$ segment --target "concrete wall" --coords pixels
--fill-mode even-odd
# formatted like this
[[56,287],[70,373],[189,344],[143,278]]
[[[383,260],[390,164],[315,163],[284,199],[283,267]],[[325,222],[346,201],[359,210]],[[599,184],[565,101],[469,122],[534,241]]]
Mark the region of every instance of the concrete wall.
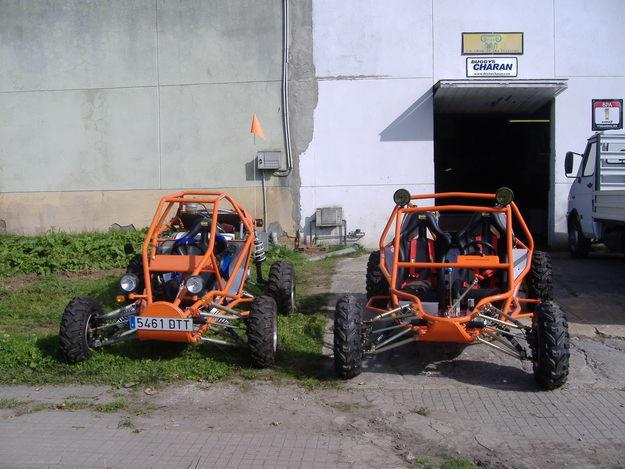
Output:
[[[184,188],[223,188],[249,201],[247,207],[260,217],[262,213],[260,180],[252,162],[258,150],[283,150],[281,99],[282,48],[282,2],[278,0],[248,0],[244,1],[198,0],[16,1],[0,0],[0,216],[9,232],[44,231],[52,227],[76,230],[107,228],[113,222],[143,225],[159,194]],[[267,183],[278,196],[270,195],[269,218],[291,232],[293,228],[293,199],[288,180],[269,177]],[[249,132],[252,112],[259,116],[268,140],[255,139]]]

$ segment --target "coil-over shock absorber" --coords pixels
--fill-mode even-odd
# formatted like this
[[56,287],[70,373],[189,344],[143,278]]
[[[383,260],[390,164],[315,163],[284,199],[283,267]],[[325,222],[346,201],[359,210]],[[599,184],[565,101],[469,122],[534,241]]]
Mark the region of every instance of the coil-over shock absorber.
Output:
[[254,262],[256,269],[257,284],[261,284],[265,283],[262,272],[262,263],[266,260],[265,247],[263,241],[256,236],[254,240],[254,247],[253,254]]

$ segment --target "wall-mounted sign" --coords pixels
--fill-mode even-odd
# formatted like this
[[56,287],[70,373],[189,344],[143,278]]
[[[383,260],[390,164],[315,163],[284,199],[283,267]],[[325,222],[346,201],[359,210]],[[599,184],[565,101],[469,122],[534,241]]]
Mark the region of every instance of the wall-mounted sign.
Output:
[[522,32],[494,32],[490,33],[484,32],[462,32],[462,55],[489,55],[493,54],[516,55],[522,55],[524,43]]
[[518,73],[518,62],[516,57],[494,57],[490,58],[482,57],[467,57],[466,62],[466,77],[516,77]]
[[602,130],[623,129],[623,99],[592,99],[592,130]]

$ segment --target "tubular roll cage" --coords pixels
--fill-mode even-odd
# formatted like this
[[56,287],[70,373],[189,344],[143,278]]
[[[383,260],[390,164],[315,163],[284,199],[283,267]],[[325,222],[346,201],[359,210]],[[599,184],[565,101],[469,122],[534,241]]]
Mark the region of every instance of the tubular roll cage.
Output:
[[[448,192],[433,194],[411,195],[411,200],[405,207],[395,206],[380,238],[380,268],[390,284],[390,306],[391,310],[399,307],[401,300],[409,301],[415,308],[418,316],[429,321],[442,321],[462,324],[473,320],[483,308],[495,301],[504,301],[503,312],[514,318],[531,317],[533,312],[522,313],[521,303],[536,304],[539,300],[517,297],[523,279],[531,267],[534,244],[532,236],[514,201],[503,207],[492,207],[468,205],[447,205],[419,207],[411,202],[415,200],[461,198],[488,200],[496,200],[495,194],[481,193]],[[501,213],[506,216],[506,244],[507,262],[482,262],[479,258],[467,259],[474,256],[467,256],[463,259],[452,263],[422,262],[407,262],[399,260],[401,226],[405,214],[431,212],[451,211]],[[508,274],[508,288],[506,292],[486,297],[480,300],[469,315],[458,317],[449,317],[433,316],[425,313],[420,298],[395,288],[399,268],[452,268],[475,269],[506,269]],[[515,279],[513,251],[515,244],[528,251],[527,263],[523,271]],[[375,307],[376,300],[389,299],[387,296],[374,296],[368,301],[367,308],[382,314],[390,312],[388,310]],[[521,229],[528,244],[526,244],[516,238],[513,243],[513,214]],[[393,247],[392,273],[388,269],[385,260],[385,249]],[[395,222],[394,238],[385,244],[387,236],[391,230]]]
[[[183,191],[165,196],[161,199],[151,223],[142,248],[143,271],[145,282],[145,290],[143,294],[132,294],[127,297],[132,300],[144,300],[148,305],[153,303],[153,292],[150,280],[152,273],[162,272],[186,272],[188,276],[204,273],[213,273],[219,286],[219,290],[211,290],[205,296],[188,295],[184,283],[172,305],[179,307],[183,300],[189,300],[194,302],[187,310],[190,316],[197,316],[202,308],[210,305],[222,310],[226,308],[230,310],[242,303],[250,303],[254,298],[243,293],[244,283],[243,280],[235,294],[229,292],[236,275],[224,280],[219,268],[219,264],[213,252],[216,237],[220,203],[227,202],[239,217],[247,234],[241,241],[243,246],[232,271],[237,272],[244,263],[245,272],[249,268],[254,237],[254,221],[250,214],[226,193],[214,191]],[[209,244],[204,255],[169,255],[157,254],[156,248],[159,243],[175,240],[173,238],[161,237],[162,233],[179,221],[178,213],[184,205],[191,203],[212,205],[212,210],[208,210],[211,215]],[[177,203],[179,211],[167,222],[165,221]],[[247,316],[250,311],[239,312],[237,316]],[[207,323],[203,329],[208,328]]]

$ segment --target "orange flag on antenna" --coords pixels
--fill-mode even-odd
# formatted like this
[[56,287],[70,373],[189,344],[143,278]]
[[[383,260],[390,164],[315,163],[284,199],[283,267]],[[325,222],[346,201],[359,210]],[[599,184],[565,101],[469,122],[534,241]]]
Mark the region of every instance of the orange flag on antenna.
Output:
[[253,113],[251,128],[250,132],[264,140],[267,140],[266,136],[262,128],[259,120],[256,115],[256,113]]

